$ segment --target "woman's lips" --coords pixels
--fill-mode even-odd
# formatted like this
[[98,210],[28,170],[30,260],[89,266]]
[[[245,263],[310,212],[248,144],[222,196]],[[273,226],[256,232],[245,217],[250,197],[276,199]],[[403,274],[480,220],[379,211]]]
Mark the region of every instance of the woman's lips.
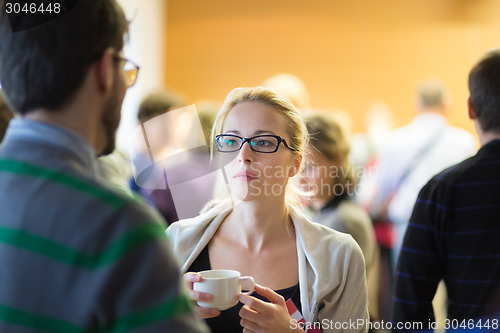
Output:
[[247,181],[247,182],[258,178],[256,174],[249,171],[243,170],[238,172],[233,176],[234,179],[242,181]]

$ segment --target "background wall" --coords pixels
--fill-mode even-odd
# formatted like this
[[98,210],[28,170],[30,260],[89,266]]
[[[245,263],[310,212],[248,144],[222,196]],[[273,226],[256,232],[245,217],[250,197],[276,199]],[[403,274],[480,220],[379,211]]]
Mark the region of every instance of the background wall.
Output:
[[353,131],[364,130],[363,115],[374,98],[384,100],[396,114],[396,126],[409,122],[414,114],[412,97],[418,81],[431,75],[443,78],[452,94],[454,102],[449,118],[452,123],[473,132],[473,126],[466,116],[467,76],[470,67],[487,49],[500,45],[500,0],[315,0],[311,1],[297,0],[219,0],[211,1],[189,0],[168,0],[164,25],[166,31],[165,40],[168,47],[164,56],[165,65],[163,75],[164,83],[185,95],[191,102],[200,99],[210,99],[221,102],[233,87],[259,85],[266,77],[279,72],[289,72],[302,78],[308,88],[313,108],[343,109],[353,116]]

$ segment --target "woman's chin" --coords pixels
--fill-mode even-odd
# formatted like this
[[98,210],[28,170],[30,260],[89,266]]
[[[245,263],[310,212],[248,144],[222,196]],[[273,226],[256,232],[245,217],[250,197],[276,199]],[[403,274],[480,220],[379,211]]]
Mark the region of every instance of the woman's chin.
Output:
[[236,200],[243,201],[263,200],[267,200],[282,196],[284,195],[285,187],[281,184],[274,184],[274,187],[264,182],[254,181],[249,183],[241,182],[230,182],[229,187],[232,195]]
[[248,187],[239,186],[237,187],[231,187],[231,191],[234,198],[239,201],[252,201],[257,199],[262,195],[259,195],[255,189],[252,189]]

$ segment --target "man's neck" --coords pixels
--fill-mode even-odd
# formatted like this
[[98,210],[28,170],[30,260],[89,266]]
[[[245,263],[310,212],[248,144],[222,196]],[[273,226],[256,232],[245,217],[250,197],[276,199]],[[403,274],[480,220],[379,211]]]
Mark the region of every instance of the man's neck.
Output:
[[437,106],[433,107],[420,107],[418,111],[418,114],[436,114],[440,115],[444,117],[446,116],[446,108],[443,106]]
[[74,104],[76,105],[59,110],[35,109],[26,114],[23,118],[30,120],[38,121],[43,123],[50,124],[62,127],[75,132],[82,136],[85,139],[96,149],[97,139],[96,134],[96,130],[92,125],[91,116],[87,111],[82,109],[84,104]]
[[500,140],[500,135],[499,133],[495,133],[487,132],[479,136],[480,144],[482,146],[483,146],[495,140]]
[[496,131],[483,131],[478,121],[475,118],[474,122],[475,128],[479,138],[480,144],[481,147],[487,144],[492,141],[496,140],[500,140],[500,132]]

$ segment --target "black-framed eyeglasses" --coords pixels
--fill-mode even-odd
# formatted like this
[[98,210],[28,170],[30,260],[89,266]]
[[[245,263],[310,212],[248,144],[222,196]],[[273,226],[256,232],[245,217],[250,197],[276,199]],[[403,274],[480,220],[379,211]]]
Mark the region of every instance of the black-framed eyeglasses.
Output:
[[113,55],[116,60],[124,61],[125,62],[123,71],[124,71],[125,80],[127,87],[128,88],[132,87],[136,82],[138,75],[138,74],[140,67],[129,59],[117,55]]
[[256,152],[263,153],[273,153],[277,151],[281,142],[284,146],[293,151],[297,151],[295,149],[290,147],[287,143],[286,140],[276,135],[260,135],[248,138],[244,138],[236,135],[228,134],[223,134],[215,136],[215,141],[218,151],[223,152],[234,152],[238,151],[242,148],[244,143],[247,142],[252,150]]

